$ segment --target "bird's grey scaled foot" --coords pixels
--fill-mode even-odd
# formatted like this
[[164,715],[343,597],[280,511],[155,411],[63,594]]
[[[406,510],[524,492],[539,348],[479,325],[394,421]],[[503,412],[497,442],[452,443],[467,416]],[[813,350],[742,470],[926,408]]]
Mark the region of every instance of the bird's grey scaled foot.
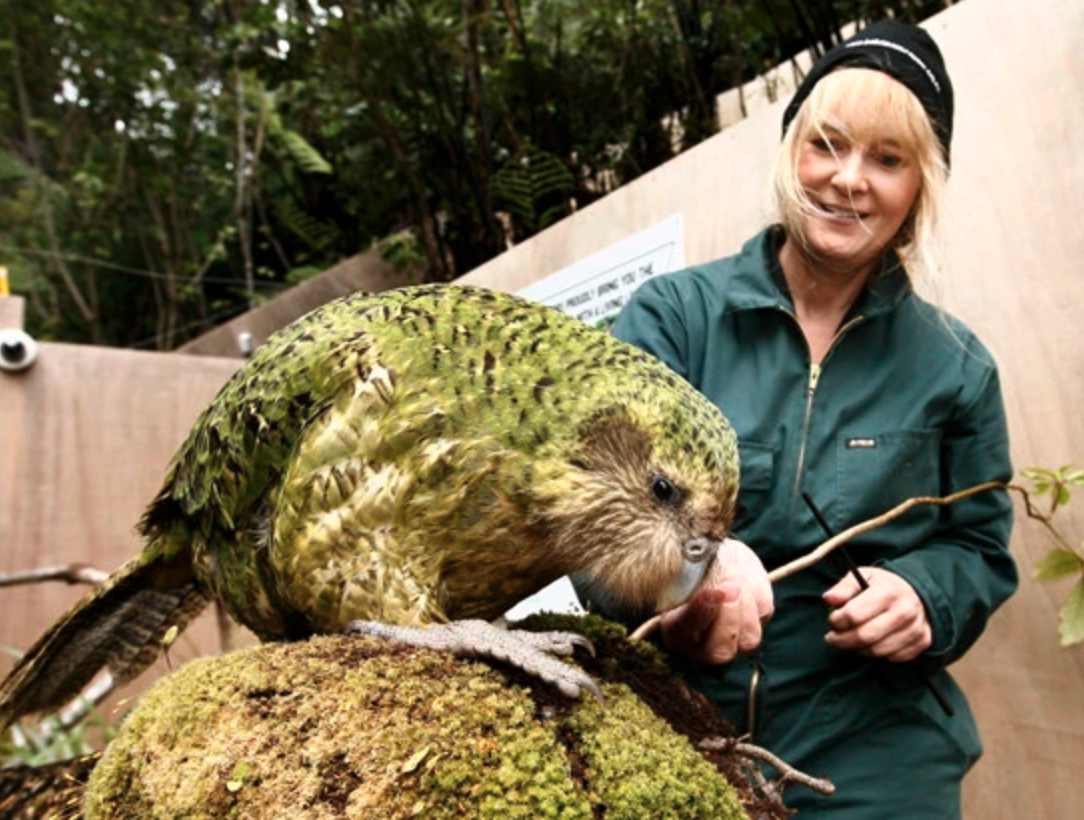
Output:
[[[592,643],[585,637],[576,633],[559,631],[536,632],[524,630],[507,630],[501,629],[502,632],[509,632],[517,636],[520,640],[541,651],[562,656],[572,656],[576,647],[586,649],[595,658],[595,651]],[[490,624],[486,624],[495,629],[500,629]]]
[[503,629],[483,620],[463,620],[449,623],[422,627],[409,627],[373,621],[354,621],[347,624],[344,632],[394,640],[411,646],[445,652],[461,658],[490,659],[506,663],[558,688],[566,696],[577,700],[586,689],[602,704],[603,700],[600,688],[592,678],[577,668],[551,657],[549,653],[568,656],[579,646],[586,648],[594,655],[593,647],[588,639],[574,633],[562,632],[535,632]]

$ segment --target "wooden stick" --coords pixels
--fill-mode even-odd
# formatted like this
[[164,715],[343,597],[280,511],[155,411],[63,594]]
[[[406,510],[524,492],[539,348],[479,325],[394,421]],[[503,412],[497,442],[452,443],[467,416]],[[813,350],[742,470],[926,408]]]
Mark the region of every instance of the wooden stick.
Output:
[[853,526],[830,538],[808,554],[768,573],[768,578],[774,583],[797,573],[817,563],[841,545],[854,538],[885,525],[918,505],[932,505],[945,506],[974,495],[994,489],[1008,489],[1010,485],[997,481],[991,481],[968,488],[943,497],[922,496],[909,498],[887,512]]
[[813,777],[798,770],[767,750],[755,745],[743,742],[736,738],[708,738],[698,744],[699,748],[709,751],[732,751],[744,757],[767,763],[780,773],[778,784],[783,785],[789,782],[797,783],[824,795],[832,795],[835,790],[835,785],[826,779]]
[[[1033,511],[1029,495],[1024,488],[998,481],[990,481],[941,497],[922,496],[910,498],[884,513],[855,525],[827,540],[811,552],[768,573],[769,580],[774,583],[795,574],[816,564],[847,541],[885,525],[917,506],[924,505],[945,506],[974,495],[995,489],[1016,490],[1022,493],[1026,502],[1029,516],[1045,521],[1046,517]],[[652,617],[631,633],[630,640],[641,640],[652,634],[661,622],[661,614]]]
[[60,580],[70,584],[83,584],[98,585],[109,577],[108,573],[85,564],[75,563],[67,565],[47,567],[4,574],[0,574],[0,587],[14,586],[49,581]]

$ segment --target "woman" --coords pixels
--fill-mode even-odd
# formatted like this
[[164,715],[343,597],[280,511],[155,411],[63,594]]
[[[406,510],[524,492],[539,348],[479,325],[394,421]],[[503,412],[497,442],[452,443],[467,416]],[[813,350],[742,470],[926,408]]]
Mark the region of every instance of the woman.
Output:
[[1006,492],[988,492],[947,507],[923,506],[847,545],[869,586],[864,591],[836,555],[769,588],[764,572],[807,553],[827,538],[803,497],[807,494],[836,532],[883,512],[909,497],[946,494],[987,481],[1011,479],[1007,435],[996,364],[968,329],[914,294],[910,277],[930,272],[930,240],[947,174],[953,110],[952,88],[936,44],[918,27],[888,21],[875,24],[829,52],[815,65],[787,109],[775,180],[780,222],[752,239],[737,256],[648,281],[618,319],[614,334],[659,356],[721,407],[739,433],[742,463],[741,490],[734,536],[740,540],[725,575],[663,621],[663,637],[679,670],[758,743],[804,771],[832,779],[837,793],[827,798],[795,786],[785,796],[802,818],[951,818],[960,816],[960,780],[982,751],[966,700],[945,669],[978,639],[991,612],[1015,590],[1017,574],[1007,548],[1013,513]]

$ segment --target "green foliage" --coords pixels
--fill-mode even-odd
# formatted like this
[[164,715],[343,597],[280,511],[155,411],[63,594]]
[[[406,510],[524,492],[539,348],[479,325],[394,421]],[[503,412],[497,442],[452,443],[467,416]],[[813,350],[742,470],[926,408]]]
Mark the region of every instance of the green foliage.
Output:
[[0,264],[8,265],[16,290],[28,297],[27,329],[36,336],[71,341],[169,348],[291,283],[299,269],[326,269],[379,239],[408,231],[417,238],[425,279],[443,281],[470,270],[506,249],[508,220],[515,242],[525,238],[673,157],[715,132],[714,97],[815,42],[828,43],[845,16],[876,13],[918,20],[942,3],[749,2],[703,3],[686,0],[614,0],[481,3],[476,0],[375,0],[346,4],[132,0],[120,4],[81,0],[7,0],[0,59]]
[[277,202],[275,211],[282,227],[289,231],[310,249],[317,252],[323,251],[336,243],[342,235],[334,223],[320,220],[300,204],[289,198],[283,198]]
[[1062,646],[1070,646],[1084,642],[1084,542],[1077,548],[1063,538],[1053,526],[1051,520],[1055,513],[1070,502],[1073,489],[1084,487],[1084,471],[1069,464],[1056,469],[1034,467],[1022,471],[1023,476],[1031,483],[1032,492],[1035,496],[1049,498],[1049,510],[1046,514],[1034,510],[1029,501],[1029,512],[1044,523],[1062,545],[1052,550],[1037,563],[1034,572],[1035,579],[1047,581],[1079,576],[1060,611],[1059,632]]
[[382,238],[375,243],[383,259],[391,263],[398,273],[406,273],[417,269],[423,265],[425,261],[424,253],[414,233],[409,230],[403,230]]
[[[6,733],[0,734],[0,768],[18,764],[33,766],[68,760],[100,750],[116,735],[117,730],[97,709],[90,709],[88,717],[70,726],[64,726],[58,713],[46,715],[33,725],[28,721],[15,721]],[[20,652],[4,645],[0,650],[15,658],[20,657]]]
[[35,766],[67,760],[100,750],[116,733],[116,729],[97,712],[93,712],[91,717],[70,727],[63,727],[57,715],[46,716],[35,728],[25,722],[14,724],[9,731],[8,739],[0,741],[0,765],[12,765],[18,763]]
[[307,173],[322,174],[332,174],[331,165],[310,144],[302,135],[295,131],[285,129],[280,133],[284,143],[291,156],[298,165],[300,169]]
[[33,169],[17,156],[7,151],[0,150],[0,186],[13,189],[29,183],[33,177]]
[[1059,627],[1062,646],[1068,646],[1078,644],[1084,641],[1084,580],[1080,580],[1071,590],[1060,612],[1061,620]]
[[521,157],[509,160],[491,179],[491,192],[495,200],[504,204],[514,217],[518,219],[527,235],[540,231],[567,215],[569,211],[568,203],[574,191],[575,179],[567,167],[557,156],[548,152],[535,150]]
[[1078,572],[1084,572],[1084,561],[1073,551],[1061,548],[1052,550],[1038,562],[1034,571],[1034,577],[1039,580],[1052,580],[1065,577]]
[[1049,494],[1051,503],[1051,514],[1060,506],[1068,504],[1071,498],[1071,487],[1084,487],[1084,470],[1076,468],[1072,465],[1065,465],[1055,470],[1036,467],[1026,469],[1021,472],[1032,484],[1034,493],[1040,496]]

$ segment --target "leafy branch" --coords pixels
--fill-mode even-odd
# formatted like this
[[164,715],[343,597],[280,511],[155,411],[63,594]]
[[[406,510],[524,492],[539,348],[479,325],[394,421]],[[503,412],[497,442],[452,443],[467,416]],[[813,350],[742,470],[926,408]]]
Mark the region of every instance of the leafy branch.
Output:
[[1075,547],[1055,526],[1052,521],[1058,509],[1070,503],[1072,487],[1084,487],[1084,470],[1067,465],[1054,470],[1036,467],[1023,470],[1022,474],[1031,484],[1034,495],[1048,499],[1049,505],[1045,512],[1037,507],[1025,493],[1028,516],[1039,521],[1058,544],[1037,563],[1033,574],[1036,579],[1043,581],[1079,576],[1060,611],[1059,631],[1062,647],[1084,642],[1084,542]]

